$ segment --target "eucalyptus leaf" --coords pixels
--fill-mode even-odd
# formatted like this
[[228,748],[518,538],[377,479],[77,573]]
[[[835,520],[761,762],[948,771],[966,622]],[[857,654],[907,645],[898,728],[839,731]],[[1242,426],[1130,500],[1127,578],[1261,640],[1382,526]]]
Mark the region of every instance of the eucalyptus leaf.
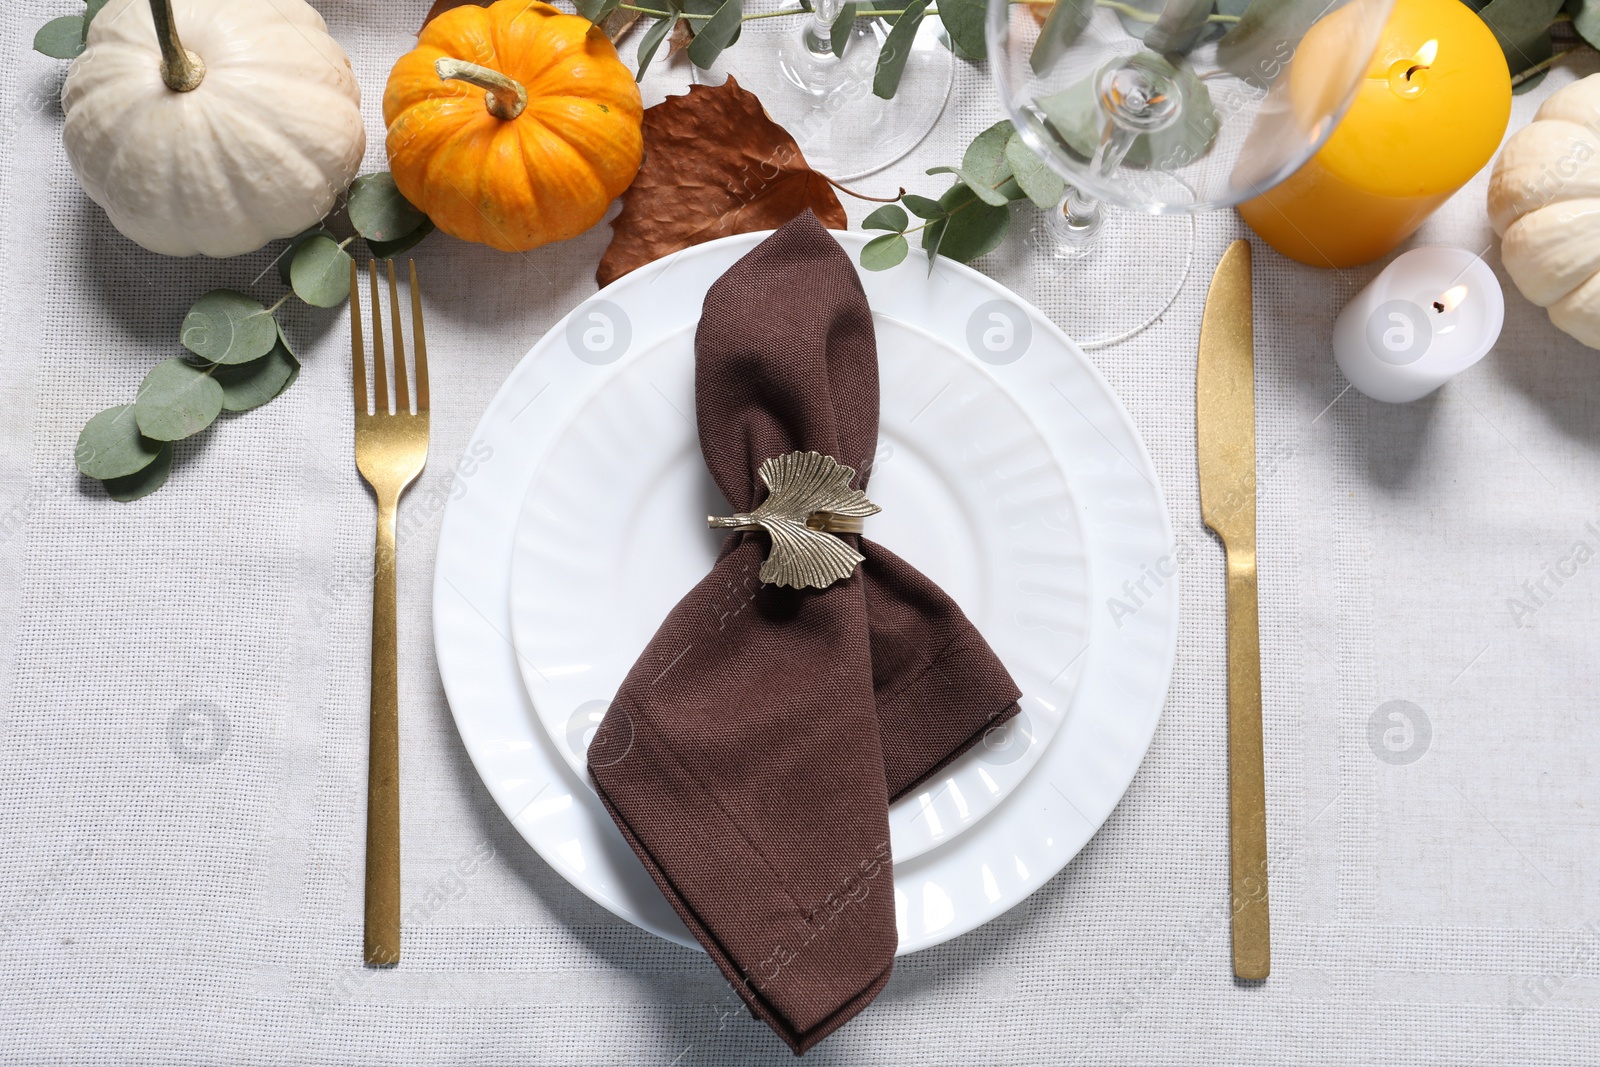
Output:
[[1256,88],[1269,88],[1286,68],[1304,34],[1321,15],[1321,6],[1297,0],[1252,0],[1237,22],[1217,43],[1217,63]]
[[982,132],[973,140],[964,153],[960,170],[963,178],[977,190],[982,185],[994,190],[1012,175],[1012,168],[1006,156],[1006,146],[1015,131],[1011,121],[1002,120]]
[[1573,27],[1582,39],[1592,47],[1600,48],[1600,19],[1600,0],[1570,0],[1566,8],[1571,12]]
[[1101,139],[1103,125],[1107,120],[1102,110],[1095,90],[1094,79],[1090,77],[1074,82],[1061,91],[1037,99],[1036,106],[1049,125],[1073,153],[1084,162],[1092,157]]
[[427,217],[400,194],[392,175],[388,171],[359,177],[351,184],[348,195],[348,211],[351,224],[364,238],[377,241],[394,241],[409,234],[422,224]]
[[[1137,136],[1122,165],[1135,168],[1173,169],[1187,165],[1208,151],[1221,125],[1205,84],[1182,57],[1163,57],[1143,52],[1138,60],[1155,75],[1173,80],[1185,107],[1176,122],[1164,129]],[[1060,92],[1038,100],[1036,105],[1071,150],[1086,160],[1092,158],[1101,141],[1106,123],[1110,121],[1101,108],[1092,78],[1078,81]]]
[[979,199],[973,190],[963,184],[956,184],[941,197],[940,204],[947,214],[943,218],[931,222],[923,232],[923,247],[931,253],[944,256],[962,262],[968,262],[995,249],[1003,242],[1009,226],[1010,212],[1007,206],[992,206]]
[[110,0],[86,0],[86,10],[82,18],[82,34],[85,47],[87,47],[87,37],[91,26],[94,19]]
[[[681,11],[691,15],[714,16],[722,5],[722,0],[681,0]],[[704,28],[706,20],[692,20],[688,23],[693,34],[698,35]],[[742,26],[736,28],[727,42],[729,47],[739,40]],[[812,10],[807,0],[802,0],[802,9],[808,11]]]
[[129,502],[151,494],[164,485],[172,468],[173,458],[172,444],[163,442],[155,457],[146,467],[131,475],[104,480],[103,485],[110,497],[120,502]]
[[659,47],[670,32],[677,19],[676,11],[669,17],[659,18],[647,29],[640,42],[637,54],[638,65],[636,79],[641,79]]
[[33,39],[33,49],[45,55],[59,59],[72,59],[84,52],[86,32],[85,17],[80,15],[69,15],[52,19],[39,28]]
[[1026,196],[1038,207],[1047,210],[1057,207],[1065,194],[1065,183],[1023,140],[1020,133],[1014,133],[1007,143],[1005,153],[1012,170],[1014,178]]
[[901,197],[901,202],[913,215],[925,220],[933,219],[943,215],[944,211],[939,202],[927,197],[908,193]]
[[986,4],[978,0],[939,0],[937,11],[947,33],[959,52],[973,60],[987,59],[986,24]]
[[909,244],[905,236],[899,233],[891,233],[872,239],[863,248],[860,255],[861,265],[868,270],[875,271],[887,270],[903,262],[909,252]]
[[1014,176],[1008,178],[995,190],[1004,202],[1008,203],[1026,199],[1027,195]]
[[390,259],[410,250],[436,230],[435,224],[429,219],[425,218],[423,224],[405,236],[392,241],[380,241],[366,240],[369,251],[374,258],[382,260]]
[[320,307],[336,307],[350,296],[350,269],[353,258],[330,237],[315,236],[300,246],[296,253],[290,268],[291,283],[296,295],[309,304]]
[[175,441],[192,436],[208,427],[222,411],[223,390],[208,368],[203,369],[182,359],[174,358],[162,362],[152,369],[141,384],[135,406],[135,412],[139,429],[144,436],[159,441]]
[[998,192],[995,184],[984,180],[982,176],[971,176],[963,167],[937,166],[927,169],[926,173],[930,175],[950,174],[973,189],[978,198],[987,203],[998,205],[1006,202],[1006,198]]
[[1143,37],[1145,46],[1154,51],[1164,53],[1185,53],[1194,47],[1208,28],[1208,20],[1212,10],[1213,0],[1167,0],[1160,16]]
[[[1000,185],[993,185],[977,176],[970,175],[962,169],[956,172],[962,185],[968,187],[978,199],[991,206],[1004,206],[1009,202],[1008,198],[1000,189]],[[1007,175],[1000,184],[1008,184],[1012,179]]]
[[247,296],[232,290],[220,289],[207,293],[191,307],[182,324],[180,340],[184,347],[209,362],[225,364],[244,363],[267,354],[276,341],[278,333],[276,321],[263,305]]
[[277,395],[281,395],[289,389],[297,379],[301,370],[301,366],[287,337],[283,333],[280,323],[278,345],[274,347],[276,352],[279,347],[293,365],[289,376],[279,388]]
[[903,232],[909,224],[909,219],[904,209],[895,204],[888,204],[880,207],[868,215],[862,222],[862,228]]
[[1504,53],[1511,73],[1515,75],[1549,58],[1553,52],[1549,26],[1562,8],[1563,0],[1493,0],[1479,11],[1479,16],[1494,34]]
[[82,473],[93,478],[106,479],[125,477],[142,470],[157,458],[161,444],[144,438],[139,432],[134,405],[128,404],[106,409],[92,417],[81,432],[75,448],[75,463]]
[[[1215,5],[1215,13],[1232,17],[1228,22],[1206,20],[1197,35],[1195,43],[1182,50],[1185,54],[1199,45],[1221,37],[1242,15],[1250,0],[1219,0]],[[1144,16],[1148,21],[1141,22],[1128,17],[1118,8],[1117,14],[1130,34],[1142,40],[1158,19],[1154,16]]]
[[1136,8],[1130,9],[1119,5],[1114,11],[1125,33],[1137,40],[1142,41],[1155,22],[1156,16],[1147,13],[1141,9]]
[[843,5],[837,17],[830,27],[830,48],[835,58],[842,58],[853,33],[857,10],[857,3],[851,2]]
[[297,375],[300,364],[281,340],[268,355],[250,363],[218,368],[212,375],[222,389],[221,409],[229,411],[245,411],[265,404],[286,390]]
[[290,270],[294,257],[301,245],[313,237],[322,236],[337,240],[332,232],[318,224],[291,238],[288,246],[278,258],[277,265],[280,277],[285,286],[292,286]]
[[733,42],[741,28],[743,15],[742,0],[724,0],[711,17],[700,25],[687,50],[691,63],[702,69],[707,69],[714,63],[723,50]]
[[929,4],[929,0],[910,0],[896,19],[882,45],[874,74],[873,94],[883,99],[892,99],[897,90],[915,38]]
[[595,24],[599,24],[619,6],[621,0],[573,0],[577,14]]
[[1094,9],[1094,0],[1057,0],[1042,28],[1030,55],[1030,65],[1036,74],[1045,75],[1059,58],[1065,53],[1088,25]]
[[1141,58],[1151,69],[1169,78],[1176,84],[1183,107],[1177,121],[1164,129],[1141,135],[1136,139],[1124,162],[1129,167],[1173,170],[1186,166],[1203,156],[1209,150],[1221,127],[1221,121],[1205,83],[1187,60],[1177,56],[1162,57],[1147,55]]

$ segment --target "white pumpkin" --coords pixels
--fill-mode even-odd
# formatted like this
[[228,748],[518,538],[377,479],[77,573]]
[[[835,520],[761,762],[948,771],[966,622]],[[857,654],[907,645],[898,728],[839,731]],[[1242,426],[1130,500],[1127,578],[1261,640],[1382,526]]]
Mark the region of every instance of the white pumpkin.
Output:
[[273,239],[298,234],[325,216],[356,175],[366,147],[359,88],[345,53],[329,35],[322,17],[303,0],[110,0],[92,21],[84,53],[72,63],[62,94],[65,148],[82,187],[124,235],[149,250],[170,255],[231,256],[254,251]]
[[1600,348],[1600,77],[1599,73],[1570,84],[1550,96],[1537,111],[1532,122],[1509,138],[1493,169],[1488,194],[1488,210],[1493,228],[1502,238],[1502,260],[1515,285],[1532,303],[1546,308],[1553,325],[1590,347]]

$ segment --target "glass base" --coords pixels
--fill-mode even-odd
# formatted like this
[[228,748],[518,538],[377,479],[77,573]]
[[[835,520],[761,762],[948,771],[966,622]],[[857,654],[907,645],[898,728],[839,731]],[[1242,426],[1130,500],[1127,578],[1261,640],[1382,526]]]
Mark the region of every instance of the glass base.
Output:
[[953,83],[954,59],[949,47],[940,41],[935,19],[921,24],[894,99],[882,100],[871,92],[878,56],[889,27],[879,19],[856,19],[842,58],[807,47],[804,16],[789,19],[766,19],[745,23],[739,41],[725,50],[710,70],[693,70],[697,83],[720,85],[730,76],[758,97],[768,114],[794,137],[810,167],[840,182],[874,173],[903,158],[927,136],[942,113]]
[[1151,215],[1100,204],[1097,227],[1085,238],[1073,239],[1052,218],[1036,216],[1024,239],[1036,278],[1036,288],[1058,324],[1083,349],[1094,349],[1126,340],[1150,326],[1172,305],[1190,272],[1194,248],[1194,220],[1191,214]]

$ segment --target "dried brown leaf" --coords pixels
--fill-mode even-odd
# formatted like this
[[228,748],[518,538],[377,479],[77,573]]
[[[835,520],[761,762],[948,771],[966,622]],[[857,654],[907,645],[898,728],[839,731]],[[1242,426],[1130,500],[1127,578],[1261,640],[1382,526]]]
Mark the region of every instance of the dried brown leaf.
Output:
[[848,229],[847,215],[828,180],[807,165],[793,137],[767,116],[758,99],[730,78],[721,86],[692,85],[687,95],[670,97],[644,112],[644,162],[633,184],[622,196],[623,208],[612,224],[614,234],[595,276],[602,286],[667,254],[724,236],[779,227],[809,208],[829,228]]
[[693,30],[690,21],[679,17],[668,38],[668,57],[674,56],[686,49],[693,40]]
[[457,7],[471,5],[488,7],[494,0],[435,0],[424,19],[423,26],[442,13]]
[[641,12],[634,10],[626,10],[619,8],[612,12],[602,20],[601,27],[603,31],[615,45],[641,17]]

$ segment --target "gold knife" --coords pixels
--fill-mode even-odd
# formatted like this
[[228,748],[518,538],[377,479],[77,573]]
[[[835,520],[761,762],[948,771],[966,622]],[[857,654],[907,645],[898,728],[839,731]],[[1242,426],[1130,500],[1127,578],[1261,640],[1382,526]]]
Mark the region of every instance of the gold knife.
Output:
[[1262,712],[1256,558],[1256,472],[1251,265],[1249,241],[1237,240],[1226,250],[1213,277],[1201,324],[1196,389],[1197,446],[1201,509],[1205,524],[1219,536],[1226,550],[1227,570],[1228,731],[1233,967],[1238,979],[1264,980],[1270,972],[1270,947]]

